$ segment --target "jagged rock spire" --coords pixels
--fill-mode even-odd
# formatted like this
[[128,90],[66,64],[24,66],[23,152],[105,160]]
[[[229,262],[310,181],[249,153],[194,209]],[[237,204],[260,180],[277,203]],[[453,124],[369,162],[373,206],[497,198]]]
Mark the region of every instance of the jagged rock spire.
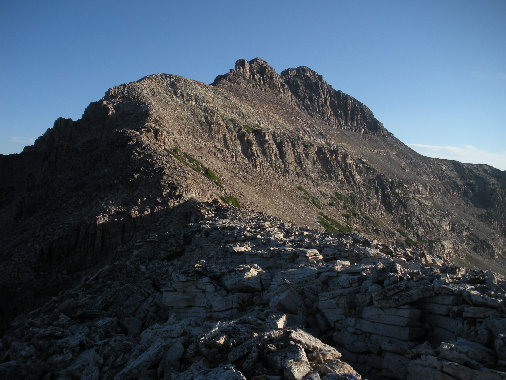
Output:
[[354,98],[340,91],[335,90],[316,72],[305,66],[284,70],[280,75],[267,62],[260,58],[256,58],[249,61],[242,59],[237,60],[234,68],[228,74],[217,76],[212,85],[228,88],[232,86],[245,86],[252,87],[266,91],[275,91],[277,95],[292,104],[299,104],[310,116],[318,118],[334,127],[361,133],[373,133],[386,136],[388,132],[374,116],[369,108]]

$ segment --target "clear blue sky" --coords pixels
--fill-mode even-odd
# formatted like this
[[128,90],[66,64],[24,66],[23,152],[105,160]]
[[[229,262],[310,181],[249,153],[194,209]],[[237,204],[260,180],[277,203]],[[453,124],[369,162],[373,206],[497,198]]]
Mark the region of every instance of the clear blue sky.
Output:
[[219,74],[226,73],[238,58],[251,59],[258,56],[267,61],[279,72],[288,67],[308,66],[320,73],[336,89],[342,90],[368,105],[380,121],[401,140],[418,150],[443,156],[452,152],[465,161],[489,162],[506,170],[506,0],[349,1],[178,1],[50,1],[0,2],[0,154],[18,152],[46,130],[59,116],[79,119],[87,104],[102,97],[108,88],[158,72],[175,74],[209,83]]

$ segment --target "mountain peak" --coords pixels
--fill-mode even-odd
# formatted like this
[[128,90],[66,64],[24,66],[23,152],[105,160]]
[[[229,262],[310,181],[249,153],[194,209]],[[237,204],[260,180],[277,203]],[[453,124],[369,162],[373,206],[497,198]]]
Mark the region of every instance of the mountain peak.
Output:
[[214,86],[224,85],[224,83],[228,83],[244,85],[248,85],[254,87],[261,87],[267,89],[285,91],[281,78],[274,68],[271,67],[267,62],[262,59],[257,57],[249,61],[242,59],[237,60],[235,64],[235,68],[230,70],[228,74],[217,76],[213,84]]
[[[0,378],[79,378],[84,372],[95,378],[291,378],[333,376],[361,377],[349,364],[338,361],[343,346],[368,378],[392,375],[398,378],[447,375],[432,367],[456,369],[469,378],[505,378],[503,357],[506,284],[498,274],[449,266],[453,258],[464,264],[506,272],[505,246],[506,173],[491,168],[422,157],[390,136],[365,105],[329,85],[317,72],[303,66],[278,73],[262,59],[238,60],[233,71],[217,78],[214,86],[174,75],[156,74],[110,89],[103,98],[89,105],[80,120],[61,119],[21,155],[0,156],[0,335]],[[384,353],[385,339],[392,339]]]
[[315,71],[310,68],[306,66],[300,66],[296,68],[289,68],[283,71],[282,70],[281,76],[284,77],[298,76],[315,78],[321,81],[324,81],[322,76]]
[[[362,133],[372,133],[380,135],[389,135],[389,133],[375,117],[369,108],[354,98],[340,91],[336,91],[324,80],[323,76],[306,66],[286,69],[280,74],[265,61],[260,58],[255,58],[249,61],[242,59],[236,61],[235,66],[228,74],[218,76],[213,83],[214,86],[230,89],[240,86],[240,92],[244,92],[244,87],[274,92],[274,96],[277,100],[282,99],[291,105],[295,105],[303,109],[310,115],[335,128]],[[258,94],[251,97],[255,98]]]
[[381,135],[388,135],[389,133],[383,126],[374,116],[372,112],[368,107],[351,96],[346,94],[341,91],[337,91],[328,84],[320,74],[305,66],[296,67],[285,70],[280,74],[283,81],[288,87],[293,96],[298,99],[302,106],[310,115],[318,117],[330,124],[341,129],[350,130],[361,133],[373,133]]

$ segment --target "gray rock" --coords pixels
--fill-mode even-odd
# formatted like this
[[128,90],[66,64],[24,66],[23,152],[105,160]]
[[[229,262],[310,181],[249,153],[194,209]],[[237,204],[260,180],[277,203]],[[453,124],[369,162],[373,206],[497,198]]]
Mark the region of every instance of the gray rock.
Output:
[[323,375],[323,378],[330,379],[361,379],[361,375],[357,372],[348,364],[339,360],[330,360],[316,366],[316,367],[320,375]]
[[228,291],[237,292],[260,292],[262,289],[261,275],[265,272],[257,265],[243,265],[226,274],[221,277],[221,283]]
[[406,308],[385,308],[383,309],[372,306],[368,307],[365,307],[362,312],[362,318],[372,322],[376,322],[393,325],[400,326],[419,326],[420,324],[419,319],[421,315],[421,311],[416,309]]
[[270,307],[277,310],[293,314],[298,314],[300,310],[304,307],[303,299],[296,290],[290,288],[286,290],[279,294],[274,295],[269,304]]
[[303,380],[321,380],[321,378],[317,371],[313,371],[307,374],[307,375],[303,377]]
[[477,343],[466,340],[460,337],[456,342],[447,343],[443,342],[439,348],[440,352],[439,357],[462,364],[467,365],[473,365],[473,363],[480,363],[475,366],[479,367],[483,365],[490,366],[495,363],[495,352],[492,350]]
[[311,370],[310,366],[304,351],[301,347],[297,346],[292,346],[297,348],[295,353],[288,353],[294,349],[290,348],[287,349],[288,352],[281,353],[286,356],[282,359],[283,371],[284,378],[290,380],[300,380],[306,376]]
[[96,370],[103,364],[103,360],[101,356],[97,354],[96,349],[89,349],[79,354],[79,355],[74,362],[63,371],[61,373],[62,376],[74,377],[78,377],[87,372],[91,379],[95,376]]
[[450,380],[456,380],[453,376],[448,375],[437,369],[429,367],[423,365],[423,362],[416,361],[409,363],[408,368],[408,373],[407,378],[411,380],[425,380],[429,379]]
[[9,380],[19,378],[20,372],[21,374],[21,369],[17,362],[18,361],[7,361],[9,362],[0,363],[0,377],[3,379]]
[[246,380],[243,374],[239,371],[232,365],[223,365],[216,368],[204,370],[199,373],[193,375],[192,379],[199,380]]
[[407,357],[389,352],[387,352],[383,355],[383,359],[382,374],[385,376],[397,379],[405,379],[407,376],[407,367],[409,360]]
[[88,365],[82,372],[80,379],[83,380],[99,380],[100,378],[100,372],[99,367],[98,367],[94,365]]
[[503,361],[506,361],[506,333],[500,333],[494,341],[494,347],[498,358]]
[[414,327],[403,327],[374,322],[363,320],[359,320],[356,326],[359,329],[365,332],[383,336],[390,337],[401,340],[408,341],[416,339],[424,335],[426,331],[422,328]]
[[464,291],[463,296],[465,300],[474,305],[488,307],[493,308],[497,308],[502,307],[503,303],[502,299],[498,299],[490,297],[477,291],[473,290],[469,290],[465,292]]
[[148,372],[148,368],[154,366],[159,362],[166,347],[167,343],[162,341],[159,341],[152,344],[146,351],[142,352],[138,357],[132,358],[128,363],[114,378],[115,380],[126,379],[134,379],[138,378],[144,374]]
[[161,370],[166,371],[179,367],[180,358],[181,359],[184,353],[185,349],[182,343],[178,340],[169,346],[169,347],[164,353],[161,360],[160,364]]
[[426,314],[424,318],[425,322],[429,323],[433,328],[437,327],[445,330],[455,334],[462,330],[463,326],[463,321],[459,319],[452,318],[439,315],[435,314]]
[[373,300],[375,305],[381,308],[396,307],[409,304],[430,296],[434,294],[434,291],[432,287],[429,283],[416,283],[407,281],[403,281],[388,287],[378,292],[373,293]]
[[126,317],[121,320],[120,325],[127,330],[129,336],[137,336],[141,332],[142,326],[143,321],[135,317]]
[[495,309],[488,308],[484,307],[472,307],[468,306],[466,307],[465,307],[462,313],[462,317],[466,319],[481,319],[497,317],[499,314],[497,310]]

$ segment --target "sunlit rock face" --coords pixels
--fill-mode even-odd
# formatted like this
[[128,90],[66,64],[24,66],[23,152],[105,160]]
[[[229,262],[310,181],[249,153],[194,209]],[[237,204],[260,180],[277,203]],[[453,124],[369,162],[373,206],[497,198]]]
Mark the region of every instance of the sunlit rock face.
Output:
[[[278,73],[263,60],[237,60],[235,68],[209,85],[172,75],[158,74],[108,90],[102,99],[89,105],[80,120],[58,119],[56,124],[20,155],[0,156],[1,319],[0,378],[214,378],[218,379],[453,378],[504,378],[506,333],[504,266],[505,173],[492,168],[421,157],[390,134],[363,103],[329,86],[320,75],[305,66]],[[453,267],[453,261],[472,269]]]

